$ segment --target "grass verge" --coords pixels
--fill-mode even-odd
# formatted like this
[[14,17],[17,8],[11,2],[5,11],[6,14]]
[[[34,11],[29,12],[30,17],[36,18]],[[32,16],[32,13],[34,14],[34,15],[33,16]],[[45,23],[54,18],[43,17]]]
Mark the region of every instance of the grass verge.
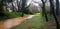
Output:
[[21,13],[20,15],[20,12],[4,12],[4,16],[0,17],[0,20],[4,20],[12,18],[15,18],[20,17]]
[[[41,14],[36,14],[36,16],[32,17],[34,18],[29,19],[22,23],[16,26],[11,28],[12,29],[40,29],[42,28],[40,27],[45,25],[45,23],[41,17],[42,16],[37,16]],[[43,26],[43,28],[44,28],[44,27]]]

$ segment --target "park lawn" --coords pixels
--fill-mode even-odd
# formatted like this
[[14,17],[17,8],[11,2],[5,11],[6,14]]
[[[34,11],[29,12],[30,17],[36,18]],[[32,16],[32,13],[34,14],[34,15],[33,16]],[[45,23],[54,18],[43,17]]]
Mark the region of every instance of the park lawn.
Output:
[[[35,16],[33,18],[29,19],[22,23],[16,26],[11,28],[12,29],[40,29],[45,28],[42,26],[45,26],[45,23],[41,17],[41,15],[39,14],[35,14]],[[38,15],[39,15],[39,16],[38,17]]]

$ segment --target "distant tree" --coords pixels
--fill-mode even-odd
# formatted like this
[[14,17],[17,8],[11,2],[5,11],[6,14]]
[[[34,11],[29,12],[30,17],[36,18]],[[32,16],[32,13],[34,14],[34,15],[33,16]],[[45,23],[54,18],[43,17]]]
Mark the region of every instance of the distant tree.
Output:
[[41,0],[43,5],[42,8],[42,12],[44,17],[45,16],[47,23],[48,21],[48,19],[45,7],[45,4],[47,0],[43,1],[45,0]]
[[27,6],[26,7],[27,1],[28,0],[22,0],[21,8],[22,14],[22,18],[24,16],[24,12],[26,9],[27,8],[31,5],[30,4]]
[[14,1],[12,0],[3,0],[6,1],[9,3]]
[[57,19],[56,15],[54,11],[54,6],[53,2],[54,4],[53,0],[49,0],[50,2],[50,9],[55,19],[57,28],[55,29],[59,29],[59,23]]
[[48,19],[45,7],[45,4],[47,0],[41,0],[42,2],[42,7],[39,2],[32,1],[36,3],[37,3],[41,6],[42,10],[42,16],[45,16],[46,20],[47,23],[48,21]]
[[[18,4],[20,4],[18,0],[17,1],[18,11],[20,11],[19,7],[20,9],[20,5]],[[21,0],[20,1],[21,3]]]
[[4,2],[3,4],[4,0],[0,0],[0,17],[4,16],[4,12],[3,14],[4,10],[3,8],[4,4]]
[[24,12],[23,11],[25,10],[26,0],[22,0],[22,6],[21,11],[22,9],[22,18],[24,16]]
[[15,12],[13,2],[15,0],[11,0],[12,2],[12,8],[13,12]]
[[[0,0],[0,15],[1,17],[4,16],[4,8],[3,7],[6,1],[7,0]],[[8,0],[7,2],[11,2],[13,1]]]

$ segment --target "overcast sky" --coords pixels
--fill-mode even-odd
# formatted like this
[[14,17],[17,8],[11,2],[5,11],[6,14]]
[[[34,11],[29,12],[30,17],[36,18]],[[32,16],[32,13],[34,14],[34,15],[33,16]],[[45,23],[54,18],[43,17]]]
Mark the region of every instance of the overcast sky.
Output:
[[37,6],[38,6],[38,4],[33,2],[33,1],[40,2],[42,1],[40,0],[35,0],[31,1],[33,0],[28,0],[27,6],[28,5],[30,4],[28,3],[32,3]]
[[[39,2],[42,3],[41,0],[33,0],[33,1],[32,0],[28,0],[28,2],[27,5],[29,5],[29,3],[33,3],[34,5],[38,6],[38,4],[37,3],[35,3],[33,1],[35,1],[35,2]],[[46,5],[50,5],[48,1]],[[60,1],[60,0],[59,1]],[[32,1],[32,2],[31,2]]]

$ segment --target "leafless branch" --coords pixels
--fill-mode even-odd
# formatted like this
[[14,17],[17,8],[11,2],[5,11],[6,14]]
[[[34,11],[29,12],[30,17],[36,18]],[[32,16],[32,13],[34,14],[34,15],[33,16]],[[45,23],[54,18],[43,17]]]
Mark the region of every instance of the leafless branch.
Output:
[[24,8],[28,8],[31,4],[30,4],[26,7]]
[[31,3],[33,0],[30,2],[30,4],[25,8],[28,8],[31,4]]

